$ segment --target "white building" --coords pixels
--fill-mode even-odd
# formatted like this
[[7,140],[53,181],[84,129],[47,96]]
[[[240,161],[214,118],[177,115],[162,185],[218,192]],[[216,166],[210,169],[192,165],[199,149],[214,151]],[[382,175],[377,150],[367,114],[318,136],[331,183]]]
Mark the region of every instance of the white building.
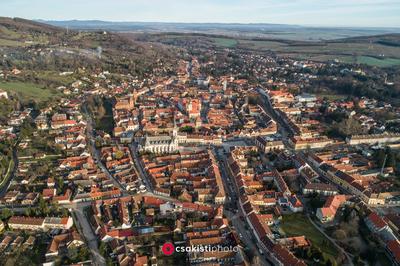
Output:
[[178,150],[179,142],[178,130],[177,129],[175,125],[172,135],[165,135],[149,136],[149,135],[145,137],[143,145],[140,145],[139,148],[142,151],[146,151],[154,153],[169,153],[174,152]]
[[154,153],[166,153],[175,152],[178,148],[178,144],[176,138],[173,137],[175,136],[164,135],[160,135],[162,136],[146,136],[145,139],[143,147],[141,147],[142,150],[147,151]]
[[392,143],[400,141],[400,134],[393,134],[386,133],[382,134],[378,134],[362,135],[358,135],[350,136],[352,137],[346,139],[346,142],[351,145],[356,145],[365,143],[368,144],[372,144],[379,143],[377,144],[388,143]]
[[51,229],[70,229],[73,225],[73,221],[72,217],[58,218],[60,217],[46,217],[44,220],[43,226],[46,228]]
[[303,93],[305,94],[297,95],[295,98],[296,101],[300,103],[309,103],[316,102],[317,99],[315,95],[310,95],[312,94]]
[[3,98],[8,99],[8,95],[6,91],[0,89],[0,98]]

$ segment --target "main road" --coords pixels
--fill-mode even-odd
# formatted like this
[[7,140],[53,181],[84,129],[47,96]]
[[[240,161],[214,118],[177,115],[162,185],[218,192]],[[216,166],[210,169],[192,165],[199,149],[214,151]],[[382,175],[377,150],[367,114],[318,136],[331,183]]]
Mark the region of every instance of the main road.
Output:
[[233,209],[237,210],[236,213],[228,210],[224,207],[224,213],[228,219],[233,225],[239,234],[240,237],[244,244],[252,250],[254,254],[259,260],[262,264],[267,266],[271,264],[262,253],[266,253],[270,251],[264,250],[261,252],[259,245],[253,240],[257,238],[255,237],[254,232],[245,228],[251,228],[248,223],[245,227],[246,222],[242,221],[239,217],[245,217],[246,215],[242,213],[242,207],[241,209],[239,198],[234,186],[234,184],[226,170],[227,162],[225,156],[221,155],[222,149],[214,149],[214,153],[216,156],[221,172],[221,176],[224,182],[225,190],[229,196],[229,203],[233,204]]

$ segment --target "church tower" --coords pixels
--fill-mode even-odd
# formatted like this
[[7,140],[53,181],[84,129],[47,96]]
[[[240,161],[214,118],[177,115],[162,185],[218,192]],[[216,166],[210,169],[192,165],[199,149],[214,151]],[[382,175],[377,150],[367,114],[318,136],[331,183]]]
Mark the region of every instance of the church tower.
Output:
[[133,109],[137,99],[137,93],[136,89],[134,89],[133,94],[130,98],[129,101],[129,105],[130,109]]

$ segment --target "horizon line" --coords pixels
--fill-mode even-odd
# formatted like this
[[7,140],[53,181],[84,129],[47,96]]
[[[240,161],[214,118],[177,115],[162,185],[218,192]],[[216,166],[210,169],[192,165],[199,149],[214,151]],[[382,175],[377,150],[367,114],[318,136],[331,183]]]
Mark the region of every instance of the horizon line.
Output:
[[152,24],[150,23],[159,24],[199,24],[208,25],[212,24],[227,25],[272,25],[291,26],[300,27],[323,28],[332,28],[355,29],[396,29],[400,30],[400,26],[368,26],[334,25],[330,25],[304,24],[290,24],[280,23],[258,22],[188,22],[166,21],[141,21],[119,20],[113,20],[91,19],[31,19],[19,17],[10,17],[13,18],[17,18],[35,21],[48,22],[94,22],[117,23],[143,23]]

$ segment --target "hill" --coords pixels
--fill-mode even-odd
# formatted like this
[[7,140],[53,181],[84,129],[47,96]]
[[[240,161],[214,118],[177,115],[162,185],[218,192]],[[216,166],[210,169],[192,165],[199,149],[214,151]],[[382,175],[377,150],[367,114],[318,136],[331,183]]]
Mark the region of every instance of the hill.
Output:
[[165,68],[173,66],[177,53],[175,49],[159,44],[139,42],[114,33],[100,31],[84,32],[66,29],[34,21],[16,18],[2,18],[0,20],[0,57],[5,58],[0,62],[0,66],[4,69],[15,67],[23,69],[46,71],[73,71],[79,68],[97,69],[99,68],[113,72],[129,73],[139,75],[150,74],[154,67],[161,65]]
[[169,32],[182,33],[195,33],[223,35],[227,37],[237,37],[237,36],[249,38],[277,38],[287,40],[319,41],[324,40],[328,40],[358,36],[364,36],[384,34],[400,32],[400,28],[386,28],[334,27],[317,27],[282,24],[258,23],[174,23],[148,22],[118,22],[95,20],[78,20],[56,21],[47,21],[41,20],[42,22],[61,27],[67,27],[75,29],[92,30],[104,30],[129,32],[152,32],[165,33]]
[[345,38],[333,40],[321,41],[311,41],[291,40],[279,38],[264,38],[230,37],[222,35],[195,33],[175,33],[162,33],[144,34],[122,33],[135,39],[150,42],[162,43],[182,47],[192,46],[197,47],[223,49],[227,48],[249,50],[257,52],[272,52],[282,56],[287,56],[296,59],[306,59],[324,62],[334,60],[338,62],[356,64],[363,64],[380,67],[385,67],[400,66],[400,34],[391,34]]
[[365,43],[375,44],[379,44],[396,47],[400,47],[400,34],[398,33],[392,33],[394,34],[377,35],[369,36],[365,36],[353,37],[340,40],[340,41],[344,42]]

